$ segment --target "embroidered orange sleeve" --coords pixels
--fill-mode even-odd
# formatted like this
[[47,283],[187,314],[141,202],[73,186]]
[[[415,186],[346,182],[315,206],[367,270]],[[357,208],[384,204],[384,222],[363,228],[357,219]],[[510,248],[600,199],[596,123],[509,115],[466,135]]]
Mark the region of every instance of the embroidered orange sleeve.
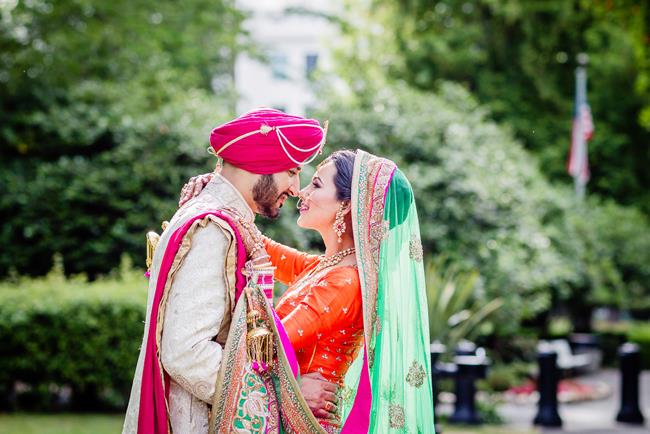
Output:
[[294,281],[296,277],[300,274],[309,266],[318,260],[318,256],[299,251],[274,241],[267,237],[263,237],[265,247],[272,263],[276,268],[274,276],[276,280],[288,285]]
[[307,348],[314,345],[318,339],[318,335],[328,336],[332,330],[349,326],[359,321],[362,314],[360,285],[357,269],[350,267],[334,268],[309,289],[305,295],[292,311],[281,320],[294,349]]

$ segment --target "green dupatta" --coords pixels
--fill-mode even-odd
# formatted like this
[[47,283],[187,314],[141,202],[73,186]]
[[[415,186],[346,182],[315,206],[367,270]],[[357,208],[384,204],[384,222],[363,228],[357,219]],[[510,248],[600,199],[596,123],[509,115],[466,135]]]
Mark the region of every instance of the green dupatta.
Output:
[[[396,432],[431,433],[434,425],[429,347],[428,316],[423,264],[423,258],[418,219],[412,189],[407,179],[392,161],[358,150],[355,162],[352,190],[352,220],[363,302],[365,337],[368,373],[371,391],[370,415],[368,433]],[[361,403],[359,393],[364,387],[360,383],[361,371],[364,366],[363,350],[346,375],[342,412],[344,422],[353,408]]]

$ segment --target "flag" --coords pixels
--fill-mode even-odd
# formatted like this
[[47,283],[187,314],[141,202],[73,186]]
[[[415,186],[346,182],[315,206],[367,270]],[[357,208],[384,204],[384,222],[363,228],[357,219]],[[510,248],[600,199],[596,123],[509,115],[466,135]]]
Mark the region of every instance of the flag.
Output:
[[590,176],[588,161],[587,142],[592,138],[594,129],[593,121],[590,108],[586,96],[586,71],[584,67],[580,66],[576,70],[575,96],[572,131],[571,145],[567,170],[574,179],[577,191],[579,195],[584,191],[584,187],[588,181]]

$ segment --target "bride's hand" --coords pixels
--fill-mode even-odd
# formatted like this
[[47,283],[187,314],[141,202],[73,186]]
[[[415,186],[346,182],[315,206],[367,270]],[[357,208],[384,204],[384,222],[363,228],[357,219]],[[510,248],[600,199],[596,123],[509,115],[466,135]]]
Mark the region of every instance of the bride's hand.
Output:
[[321,418],[328,419],[336,417],[338,400],[336,393],[339,386],[328,382],[319,372],[305,374],[300,376],[301,381],[300,388],[303,396],[314,416]]
[[238,227],[239,232],[243,243],[246,250],[248,259],[258,261],[263,261],[264,258],[268,258],[268,255],[265,249],[264,244],[263,237],[256,225],[252,222],[247,223],[240,220],[235,223]]
[[192,177],[188,181],[183,187],[181,191],[179,202],[179,208],[191,199],[199,194],[212,179],[214,177],[214,173],[207,173]]

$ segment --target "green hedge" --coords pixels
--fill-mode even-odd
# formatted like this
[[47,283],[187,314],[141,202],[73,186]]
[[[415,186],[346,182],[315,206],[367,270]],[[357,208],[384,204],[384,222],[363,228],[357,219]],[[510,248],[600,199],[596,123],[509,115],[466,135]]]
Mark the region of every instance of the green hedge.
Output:
[[64,279],[59,271],[43,278],[0,284],[0,396],[4,397],[0,410],[47,410],[60,409],[83,410],[122,409],[126,403],[142,337],[147,283],[141,272],[131,271],[114,277],[89,283],[84,278]]
[[600,347],[603,351],[603,364],[611,366],[618,366],[618,349],[623,342],[632,342],[637,344],[640,349],[643,369],[650,369],[650,323],[635,321],[631,322],[627,321],[622,321],[615,323],[608,323],[606,322],[596,323],[594,328],[598,337]]
[[635,323],[628,329],[627,336],[628,341],[638,344],[641,352],[642,364],[643,369],[650,369],[650,323]]

